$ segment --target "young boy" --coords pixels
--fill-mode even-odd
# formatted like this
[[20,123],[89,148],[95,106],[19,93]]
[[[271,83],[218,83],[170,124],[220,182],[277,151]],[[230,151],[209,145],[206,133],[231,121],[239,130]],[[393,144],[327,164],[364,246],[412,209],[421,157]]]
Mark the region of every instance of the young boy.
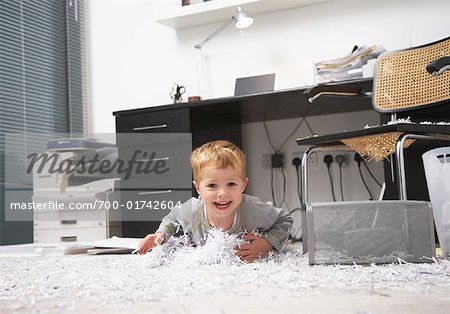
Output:
[[139,244],[139,253],[144,254],[149,250],[162,243],[174,234],[179,225],[195,244],[202,244],[206,239],[208,230],[215,228],[231,234],[244,233],[258,233],[258,235],[250,234],[244,234],[243,238],[250,242],[235,248],[235,254],[244,261],[251,262],[266,254],[272,249],[279,251],[286,240],[293,221],[292,217],[284,210],[262,202],[257,198],[243,193],[248,183],[246,175],[246,163],[244,153],[235,145],[227,141],[221,140],[207,143],[193,151],[191,158],[194,179],[193,183],[200,197],[191,199],[179,207],[174,207],[168,215],[164,217],[156,233],[147,235]]

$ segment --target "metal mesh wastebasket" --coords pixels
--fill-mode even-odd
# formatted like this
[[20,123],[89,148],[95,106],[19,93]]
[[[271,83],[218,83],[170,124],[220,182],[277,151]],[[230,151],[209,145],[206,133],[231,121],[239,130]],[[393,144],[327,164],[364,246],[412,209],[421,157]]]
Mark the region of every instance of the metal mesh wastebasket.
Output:
[[345,264],[396,263],[402,260],[408,262],[429,262],[435,254],[434,230],[432,208],[430,202],[414,201],[351,201],[353,202],[315,203],[306,204],[306,208],[308,231],[309,264]]

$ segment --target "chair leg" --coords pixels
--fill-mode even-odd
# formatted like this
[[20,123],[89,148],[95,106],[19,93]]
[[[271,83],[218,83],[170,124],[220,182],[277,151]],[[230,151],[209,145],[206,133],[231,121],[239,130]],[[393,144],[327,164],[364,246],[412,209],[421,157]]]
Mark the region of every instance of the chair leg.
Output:
[[301,201],[301,216],[302,236],[303,254],[308,253],[308,232],[306,208],[306,205],[309,201],[308,192],[308,160],[311,154],[316,152],[323,151],[354,151],[344,145],[330,145],[328,146],[313,146],[307,149],[302,156],[301,167],[302,196]]

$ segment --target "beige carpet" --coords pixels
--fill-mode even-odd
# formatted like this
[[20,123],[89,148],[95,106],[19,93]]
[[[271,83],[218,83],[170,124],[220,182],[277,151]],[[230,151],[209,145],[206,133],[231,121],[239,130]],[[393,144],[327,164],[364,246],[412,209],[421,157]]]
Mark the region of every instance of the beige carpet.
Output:
[[134,255],[60,255],[51,250],[42,250],[37,254],[17,254],[0,256],[0,313],[133,312],[166,313],[399,313],[446,313],[450,311],[450,261],[439,261],[423,264],[372,265],[368,266],[354,265],[311,266],[296,247],[291,247],[285,252],[252,264],[240,263],[225,246],[216,244],[208,246],[176,251],[158,249],[144,256]]

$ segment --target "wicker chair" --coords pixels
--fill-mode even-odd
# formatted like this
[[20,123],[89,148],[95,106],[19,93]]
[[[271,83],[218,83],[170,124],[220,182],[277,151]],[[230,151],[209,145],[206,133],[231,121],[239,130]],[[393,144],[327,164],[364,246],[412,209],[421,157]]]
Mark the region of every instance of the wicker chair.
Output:
[[[405,123],[397,120],[397,113],[408,113],[414,110],[435,106],[445,106],[450,110],[450,70],[450,54],[450,37],[430,44],[398,51],[387,52],[378,57],[376,65],[372,91],[372,106],[378,112],[391,115],[391,121],[385,125],[341,133],[297,139],[297,144],[311,146],[305,153],[302,160],[302,202],[304,207],[308,200],[308,158],[313,152],[328,150],[352,150],[358,153],[366,160],[382,160],[392,155],[395,159],[397,167],[396,172],[396,181],[400,200],[407,200],[404,150],[415,141],[422,140],[439,140],[450,141],[450,125],[446,124],[417,122]],[[343,95],[351,94],[348,90],[338,91],[334,84],[329,92],[326,85],[307,90],[307,96],[311,101],[321,96],[329,96],[330,94]],[[303,213],[302,222],[304,241],[306,236],[306,220]]]

